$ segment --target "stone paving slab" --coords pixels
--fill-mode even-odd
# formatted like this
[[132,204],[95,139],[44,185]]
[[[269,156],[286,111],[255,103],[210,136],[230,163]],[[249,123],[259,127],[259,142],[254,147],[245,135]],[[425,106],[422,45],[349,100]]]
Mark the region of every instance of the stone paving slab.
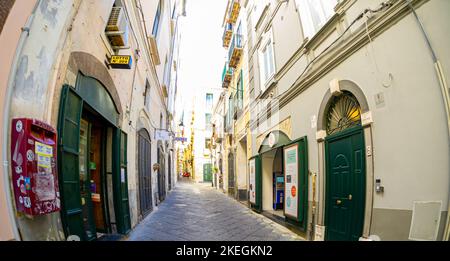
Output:
[[210,184],[198,184],[190,182],[179,182],[176,188],[168,195],[167,199],[156,208],[131,232],[127,240],[134,241],[302,241],[304,239],[288,229],[259,214],[254,212],[245,206],[226,195],[212,188]]

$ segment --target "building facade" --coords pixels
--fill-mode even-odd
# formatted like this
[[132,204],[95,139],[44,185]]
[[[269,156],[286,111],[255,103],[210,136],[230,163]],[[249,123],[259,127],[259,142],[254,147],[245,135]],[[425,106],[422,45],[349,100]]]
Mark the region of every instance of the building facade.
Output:
[[[449,102],[448,77],[450,70],[448,30],[449,17],[444,10],[449,10],[449,3],[443,0],[387,1],[324,0],[320,1],[295,0],[285,1],[236,1],[229,1],[233,8],[227,10],[228,14],[245,17],[247,32],[245,43],[244,88],[248,88],[248,118],[246,167],[234,162],[235,170],[225,168],[226,176],[233,176],[230,170],[247,175],[248,204],[256,211],[284,222],[310,240],[437,240],[448,239],[449,170]],[[242,124],[237,120],[228,146],[242,152],[243,126],[247,120],[244,112]],[[224,77],[226,92],[233,92],[233,84]]]
[[[171,134],[174,130],[173,113],[177,86],[175,65],[177,58],[177,46],[179,42],[178,16],[183,15],[184,1],[111,0],[99,1],[64,1],[42,0],[38,1],[12,1],[12,12],[20,10],[21,19],[7,20],[2,31],[17,40],[23,27],[24,31],[16,43],[8,39],[8,44],[12,44],[10,59],[12,66],[6,70],[2,67],[1,83],[2,99],[9,101],[2,109],[2,116],[5,123],[2,154],[5,165],[1,200],[9,200],[9,213],[11,224],[1,222],[17,234],[6,233],[6,239],[27,240],[93,240],[113,234],[126,234],[160,203],[176,182],[175,166],[171,164],[176,158]],[[45,215],[29,216],[15,210],[23,203],[28,207],[24,196],[20,202],[2,195],[13,194],[13,178],[19,174],[16,167],[23,163],[10,155],[11,132],[15,129],[10,122],[17,118],[30,118],[44,122],[56,130],[58,138],[56,156],[57,181],[52,184],[59,184],[52,194],[61,210]],[[2,219],[7,217],[1,208]]]
[[212,119],[213,113],[213,106],[217,101],[220,93],[220,89],[212,89],[204,88],[206,89],[197,91],[193,99],[193,103],[194,105],[192,109],[193,119],[191,129],[191,135],[193,136],[192,145],[192,154],[195,160],[192,166],[194,174],[193,177],[194,181],[199,182],[213,182],[213,159],[211,138],[213,131]]

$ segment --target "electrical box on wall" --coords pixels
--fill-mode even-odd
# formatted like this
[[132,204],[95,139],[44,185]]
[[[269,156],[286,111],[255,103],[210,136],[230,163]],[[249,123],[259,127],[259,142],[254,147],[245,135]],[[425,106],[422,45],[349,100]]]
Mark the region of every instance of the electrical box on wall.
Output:
[[11,127],[11,155],[12,179],[17,211],[32,216],[42,215],[54,212],[60,210],[60,199],[56,161],[56,151],[57,137],[56,130],[51,126],[41,121],[33,119],[19,118],[21,119],[13,119]]

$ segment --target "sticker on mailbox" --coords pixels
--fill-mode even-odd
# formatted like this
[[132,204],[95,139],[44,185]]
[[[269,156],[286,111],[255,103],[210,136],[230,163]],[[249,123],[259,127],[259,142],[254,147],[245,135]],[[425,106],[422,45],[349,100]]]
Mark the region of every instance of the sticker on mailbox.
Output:
[[44,168],[48,169],[51,168],[51,157],[46,156],[38,154],[37,157],[38,155],[38,166]]
[[52,157],[53,155],[53,148],[51,146],[47,145],[37,142],[35,144],[35,152],[36,154],[45,156]]

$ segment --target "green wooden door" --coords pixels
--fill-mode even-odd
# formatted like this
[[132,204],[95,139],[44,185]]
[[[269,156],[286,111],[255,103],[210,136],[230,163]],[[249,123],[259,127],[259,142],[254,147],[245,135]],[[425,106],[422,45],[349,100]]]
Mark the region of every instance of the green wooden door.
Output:
[[127,135],[119,129],[115,127],[114,131],[113,152],[114,157],[113,166],[113,180],[114,200],[115,212],[116,216],[117,228],[118,233],[123,234],[127,234],[131,229],[131,225],[129,205],[128,191],[127,174]]
[[357,241],[362,234],[364,217],[365,195],[365,155],[363,131],[361,127],[356,127],[331,136],[326,139],[326,211],[325,215],[326,231],[326,239],[330,240]]
[[59,115],[58,134],[59,132],[58,149],[58,170],[59,174],[62,212],[61,211],[64,229],[66,236],[74,235],[78,236],[82,240],[89,240],[86,235],[84,230],[83,211],[80,187],[80,168],[79,164],[80,132],[80,121],[82,113],[83,101],[69,86],[65,85],[62,91]]
[[206,182],[212,182],[212,164],[204,164],[203,167],[203,181]]

